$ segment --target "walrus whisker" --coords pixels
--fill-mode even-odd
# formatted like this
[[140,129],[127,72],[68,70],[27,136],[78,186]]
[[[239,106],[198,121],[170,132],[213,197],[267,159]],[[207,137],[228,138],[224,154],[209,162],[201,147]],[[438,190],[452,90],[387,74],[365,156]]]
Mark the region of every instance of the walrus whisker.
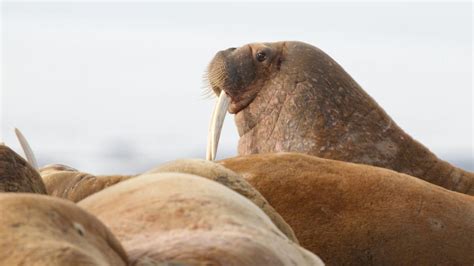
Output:
[[[208,68],[204,73],[203,78],[203,84],[204,82],[203,88],[204,92],[203,94],[204,99],[208,99],[213,98],[220,92],[213,91],[215,87],[220,87],[224,84],[228,84],[227,77],[227,73],[225,69],[226,68],[220,68],[222,69],[214,70],[211,73]],[[215,81],[211,84],[211,80]]]
[[216,96],[211,93],[204,92],[206,93],[202,93],[201,98],[201,99],[206,100],[210,100],[216,98],[214,97]]
[[226,78],[227,74],[226,70],[224,69],[218,69],[211,72],[207,71],[206,72],[204,78],[209,81],[212,80],[221,80]]
[[208,140],[206,154],[206,160],[215,160],[219,140],[227,110],[230,103],[230,97],[222,90],[217,101],[213,112],[211,117],[211,121],[208,134]]
[[31,148],[29,144],[24,136],[18,128],[15,128],[15,133],[20,144],[21,145],[27,161],[35,170],[39,169],[39,167],[37,161]]
[[209,99],[213,99],[217,96],[216,95],[213,90],[208,77],[208,71],[205,71],[204,75],[202,76],[202,80],[203,84],[201,88],[202,88],[202,92],[201,94],[202,98],[206,100]]
[[216,96],[210,85],[204,85],[202,88],[202,90],[201,97],[206,100],[211,99],[217,98],[216,97]]

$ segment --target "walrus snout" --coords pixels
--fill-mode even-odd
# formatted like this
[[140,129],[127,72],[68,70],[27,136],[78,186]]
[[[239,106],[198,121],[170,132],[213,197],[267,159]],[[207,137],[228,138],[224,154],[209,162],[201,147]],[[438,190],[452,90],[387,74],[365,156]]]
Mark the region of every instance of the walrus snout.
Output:
[[216,95],[220,95],[221,90],[223,90],[232,98],[233,102],[237,102],[241,100],[241,96],[248,86],[252,83],[256,76],[256,70],[253,63],[251,50],[245,46],[240,48],[230,48],[218,52],[212,60],[208,69],[208,79],[211,86]]

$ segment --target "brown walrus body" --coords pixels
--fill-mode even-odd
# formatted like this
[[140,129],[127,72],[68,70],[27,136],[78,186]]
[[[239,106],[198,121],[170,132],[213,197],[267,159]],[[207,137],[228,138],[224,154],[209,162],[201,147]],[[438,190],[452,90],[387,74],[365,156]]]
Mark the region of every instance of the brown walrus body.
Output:
[[261,209],[284,234],[291,240],[296,243],[299,243],[292,229],[259,192],[241,176],[217,163],[198,159],[182,159],[169,162],[161,165],[145,173],[147,174],[165,172],[173,172],[191,174],[203,177],[217,182],[229,188],[250,200]]
[[[197,159],[182,159],[163,164],[145,173],[148,174],[166,172],[172,172],[192,174],[207,178],[222,184],[242,195],[250,200],[264,211],[278,228],[293,242],[298,243],[298,241],[290,227],[263,197],[259,192],[240,176],[234,172],[216,163]],[[77,202],[108,187],[136,176],[107,175],[101,176],[94,176],[64,165],[55,164],[42,167],[40,171],[49,195],[66,199]]]
[[133,177],[132,175],[101,175],[97,176],[86,173],[64,165],[55,164],[42,167],[39,171],[49,195],[58,197],[70,200],[74,202],[77,202],[110,186]]
[[213,90],[218,94],[223,90],[232,100],[228,111],[234,114],[240,137],[238,150],[240,155],[285,151],[300,152],[325,158],[372,165],[390,169],[418,177],[448,189],[472,195],[474,194],[474,174],[455,167],[437,157],[421,144],[414,140],[401,129],[396,124],[372,98],[331,58],[316,47],[300,42],[251,43],[237,49],[229,49],[218,53],[210,64],[208,78]]
[[298,153],[274,153],[244,156],[227,159],[219,162],[224,166],[244,176],[269,202],[293,229],[302,246],[317,254],[329,265],[472,265],[474,261],[474,197],[450,191],[413,177],[382,168],[318,158]]
[[277,228],[263,211],[246,198],[219,183],[194,175],[168,172],[164,173],[145,174],[119,183],[86,198],[77,204],[94,214],[109,227],[121,242],[129,256],[131,265],[283,265],[322,265],[319,258],[290,240]]
[[40,176],[37,171],[20,156],[8,147],[4,145],[0,145],[0,192],[20,192],[33,193],[46,194],[45,186]]
[[22,193],[0,193],[0,265],[36,265],[40,266],[85,265],[91,266],[116,265],[127,265],[127,257],[121,245],[106,227],[96,218],[70,202],[47,196]]

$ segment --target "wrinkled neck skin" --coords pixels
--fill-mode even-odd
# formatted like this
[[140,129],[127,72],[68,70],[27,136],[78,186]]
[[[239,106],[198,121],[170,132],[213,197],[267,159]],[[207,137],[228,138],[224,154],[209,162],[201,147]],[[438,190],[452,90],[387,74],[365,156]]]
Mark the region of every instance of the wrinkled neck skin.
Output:
[[377,166],[390,169],[418,177],[451,190],[474,195],[474,174],[455,167],[439,159],[425,147],[414,140],[399,128],[396,124],[383,110],[336,62],[329,58],[327,64],[304,67],[308,72],[286,70],[284,74],[278,73],[265,83],[256,97],[247,107],[236,114],[235,119],[240,137],[238,149],[239,155],[275,152],[299,152],[325,158]]

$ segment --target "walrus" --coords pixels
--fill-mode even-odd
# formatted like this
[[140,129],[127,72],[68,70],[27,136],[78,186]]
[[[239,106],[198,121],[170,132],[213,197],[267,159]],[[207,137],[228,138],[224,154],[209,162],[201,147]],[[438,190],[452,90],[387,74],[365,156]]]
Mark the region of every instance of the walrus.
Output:
[[248,199],[221,184],[199,176],[188,174],[168,172],[162,173],[144,174],[119,183],[94,194],[77,203],[81,207],[95,215],[109,228],[120,241],[127,252],[131,265],[153,265],[161,263],[165,265],[315,265],[324,265],[318,257],[290,240],[276,227],[265,213]]
[[229,188],[250,200],[262,210],[272,221],[278,228],[282,232],[291,240],[296,243],[299,243],[292,229],[260,193],[241,176],[217,163],[198,159],[181,159],[162,164],[149,171],[145,172],[145,174],[168,172],[173,172],[191,174],[209,179],[219,183]]
[[48,196],[28,193],[0,193],[0,265],[42,265],[46,266],[73,265],[128,265],[128,258],[120,243],[104,225],[96,218],[71,202]]
[[271,43],[254,43],[218,52],[209,64],[207,77],[211,88],[220,97],[212,118],[207,158],[214,159],[219,136],[226,110],[235,115],[235,121],[240,138],[238,146],[238,155],[284,151],[304,153],[324,158],[371,165],[390,169],[417,177],[445,188],[474,196],[474,173],[460,169],[438,158],[424,146],[405,133],[385,112],[335,61],[318,48],[302,42],[287,41]]
[[77,202],[83,199],[108,187],[135,176],[133,175],[95,175],[79,171],[69,166],[58,164],[53,164],[51,165],[47,165],[39,169],[39,172],[46,188],[48,195],[58,197],[72,201]]
[[45,192],[42,194],[47,194],[53,196],[77,202],[92,194],[93,194],[117,183],[130,178],[135,175],[100,175],[98,176],[83,172],[69,166],[61,164],[50,164],[39,168],[36,157],[29,143],[20,130],[15,127],[15,131],[17,138],[30,165],[30,171],[38,173]]
[[226,159],[218,162],[241,175],[260,192],[293,229],[301,245],[319,256],[328,265],[474,265],[474,197],[451,191],[414,177],[388,169],[321,158],[299,153],[282,153],[256,154]]
[[5,145],[0,145],[0,192],[19,192],[30,193],[47,194],[45,186],[38,172],[26,161],[22,157]]

